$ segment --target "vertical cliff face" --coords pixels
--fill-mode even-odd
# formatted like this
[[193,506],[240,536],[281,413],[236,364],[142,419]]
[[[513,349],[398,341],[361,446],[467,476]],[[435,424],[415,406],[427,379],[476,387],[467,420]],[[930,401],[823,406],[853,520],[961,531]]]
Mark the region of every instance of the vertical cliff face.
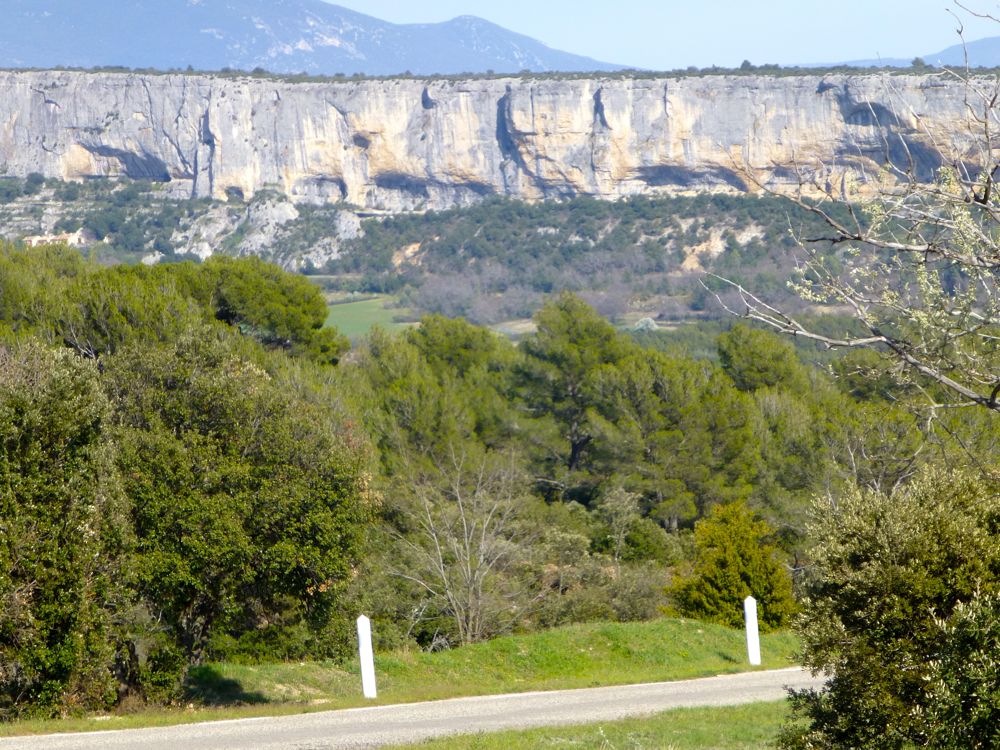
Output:
[[709,189],[745,191],[758,182],[777,189],[797,185],[801,175],[818,186],[839,189],[861,184],[886,157],[928,176],[959,144],[967,114],[963,86],[927,76],[864,77],[860,76],[539,79],[373,80],[331,83],[287,83],[264,79],[46,71],[0,73],[0,174],[24,176],[32,172],[68,179],[121,175],[164,182],[178,195],[223,197],[233,187],[248,195],[272,186],[300,201],[342,201],[370,209],[399,210],[464,205],[488,195],[501,194],[532,200],[583,194],[604,198]]

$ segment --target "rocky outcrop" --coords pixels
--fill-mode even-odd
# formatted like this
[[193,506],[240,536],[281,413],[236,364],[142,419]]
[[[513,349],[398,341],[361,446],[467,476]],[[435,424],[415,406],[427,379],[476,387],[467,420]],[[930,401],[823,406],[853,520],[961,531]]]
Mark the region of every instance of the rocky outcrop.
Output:
[[0,174],[24,176],[32,172],[68,179],[121,175],[163,182],[177,195],[225,197],[237,190],[248,198],[263,188],[277,189],[298,202],[342,202],[366,209],[401,210],[465,205],[495,193],[531,200],[583,194],[604,198],[710,189],[741,191],[760,183],[779,189],[797,185],[802,175],[817,186],[848,190],[864,182],[885,159],[928,176],[942,161],[942,152],[952,148],[967,114],[964,87],[935,76],[830,76],[429,80],[395,79],[321,83],[284,83],[273,80],[177,74],[152,75],[47,71],[0,73]]

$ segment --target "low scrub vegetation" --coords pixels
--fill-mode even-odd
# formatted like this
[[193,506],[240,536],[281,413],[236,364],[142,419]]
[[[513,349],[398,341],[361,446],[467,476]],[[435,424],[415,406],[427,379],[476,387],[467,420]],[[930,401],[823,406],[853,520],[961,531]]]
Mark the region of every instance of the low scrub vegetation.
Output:
[[[721,194],[667,198],[637,197],[615,203],[582,197],[557,203],[532,204],[496,197],[469,208],[364,219],[344,237],[340,233],[347,205],[289,205],[287,197],[271,189],[258,190],[250,201],[234,190],[227,202],[171,197],[166,185],[152,182],[97,179],[76,183],[33,175],[26,179],[0,177],[0,224],[27,236],[82,231],[89,254],[108,262],[171,261],[198,258],[187,253],[230,255],[262,254],[281,265],[315,274],[329,291],[392,295],[417,315],[436,313],[488,325],[532,316],[550,294],[573,291],[610,319],[622,320],[640,315],[668,321],[719,316],[711,295],[724,287],[703,274],[707,269],[788,303],[797,299],[786,287],[796,245],[788,229],[807,234],[816,232],[816,218],[784,198]],[[854,263],[847,254],[826,246],[821,251],[831,269],[842,272]],[[264,220],[279,205],[278,222]]]
[[[340,289],[397,294],[413,309],[486,324],[533,315],[547,295],[564,290],[578,293],[606,317],[618,318],[635,306],[656,317],[671,319],[705,315],[711,292],[699,283],[705,269],[734,278],[759,291],[778,294],[784,302],[795,298],[785,288],[795,244],[788,224],[807,233],[816,229],[816,218],[782,198],[716,194],[670,198],[637,197],[615,203],[582,197],[563,202],[530,204],[496,197],[469,208],[365,220],[363,237],[343,242],[341,254],[321,271],[334,276],[326,282]],[[295,247],[315,224],[331,223],[332,208],[303,208],[301,220],[290,227],[287,242]],[[828,248],[829,262],[839,268],[846,260]],[[722,289],[709,279],[710,289]]]

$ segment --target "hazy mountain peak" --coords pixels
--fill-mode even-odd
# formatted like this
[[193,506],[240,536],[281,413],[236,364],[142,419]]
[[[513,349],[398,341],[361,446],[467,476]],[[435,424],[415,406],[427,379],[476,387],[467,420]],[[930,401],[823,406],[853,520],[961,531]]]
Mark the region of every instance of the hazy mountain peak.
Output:
[[376,75],[389,75],[409,71],[416,74],[530,70],[593,71],[620,67],[560,51],[475,16],[463,15],[442,23],[394,24],[320,0],[136,0],[126,3],[110,3],[105,0],[7,0],[4,25],[0,28],[0,67],[115,66],[218,70],[224,67],[246,69],[261,67],[275,72],[328,74],[361,72]]

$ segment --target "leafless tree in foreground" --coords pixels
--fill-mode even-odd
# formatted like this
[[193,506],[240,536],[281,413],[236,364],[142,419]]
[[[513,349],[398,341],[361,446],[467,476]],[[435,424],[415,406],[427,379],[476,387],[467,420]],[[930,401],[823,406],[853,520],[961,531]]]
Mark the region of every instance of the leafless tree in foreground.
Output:
[[453,451],[446,463],[437,467],[433,475],[414,486],[408,516],[410,532],[399,537],[405,557],[395,574],[414,583],[424,591],[432,607],[453,620],[457,638],[462,644],[480,641],[508,630],[522,615],[525,595],[517,579],[515,568],[523,558],[524,547],[530,533],[518,516],[523,507],[527,484],[511,456],[486,454],[473,457]]
[[[925,394],[932,409],[973,405],[1000,412],[1000,130],[1000,79],[966,71],[944,70],[934,74],[964,86],[966,115],[959,131],[946,138],[932,132],[917,112],[905,112],[908,122],[916,122],[922,138],[941,156],[941,165],[928,180],[904,138],[890,124],[879,124],[887,157],[878,174],[867,175],[875,195],[860,203],[849,203],[829,188],[819,190],[802,170],[798,189],[789,197],[797,206],[819,218],[827,229],[818,236],[797,237],[805,257],[792,285],[807,302],[846,309],[860,325],[860,331],[837,337],[821,333],[794,316],[774,306],[733,280],[715,276],[730,293],[715,295],[728,312],[763,324],[781,332],[817,341],[829,347],[872,348],[885,352],[894,362],[896,375]],[[847,273],[832,272],[826,259],[832,246],[850,266]],[[885,82],[892,95],[891,76]]]

